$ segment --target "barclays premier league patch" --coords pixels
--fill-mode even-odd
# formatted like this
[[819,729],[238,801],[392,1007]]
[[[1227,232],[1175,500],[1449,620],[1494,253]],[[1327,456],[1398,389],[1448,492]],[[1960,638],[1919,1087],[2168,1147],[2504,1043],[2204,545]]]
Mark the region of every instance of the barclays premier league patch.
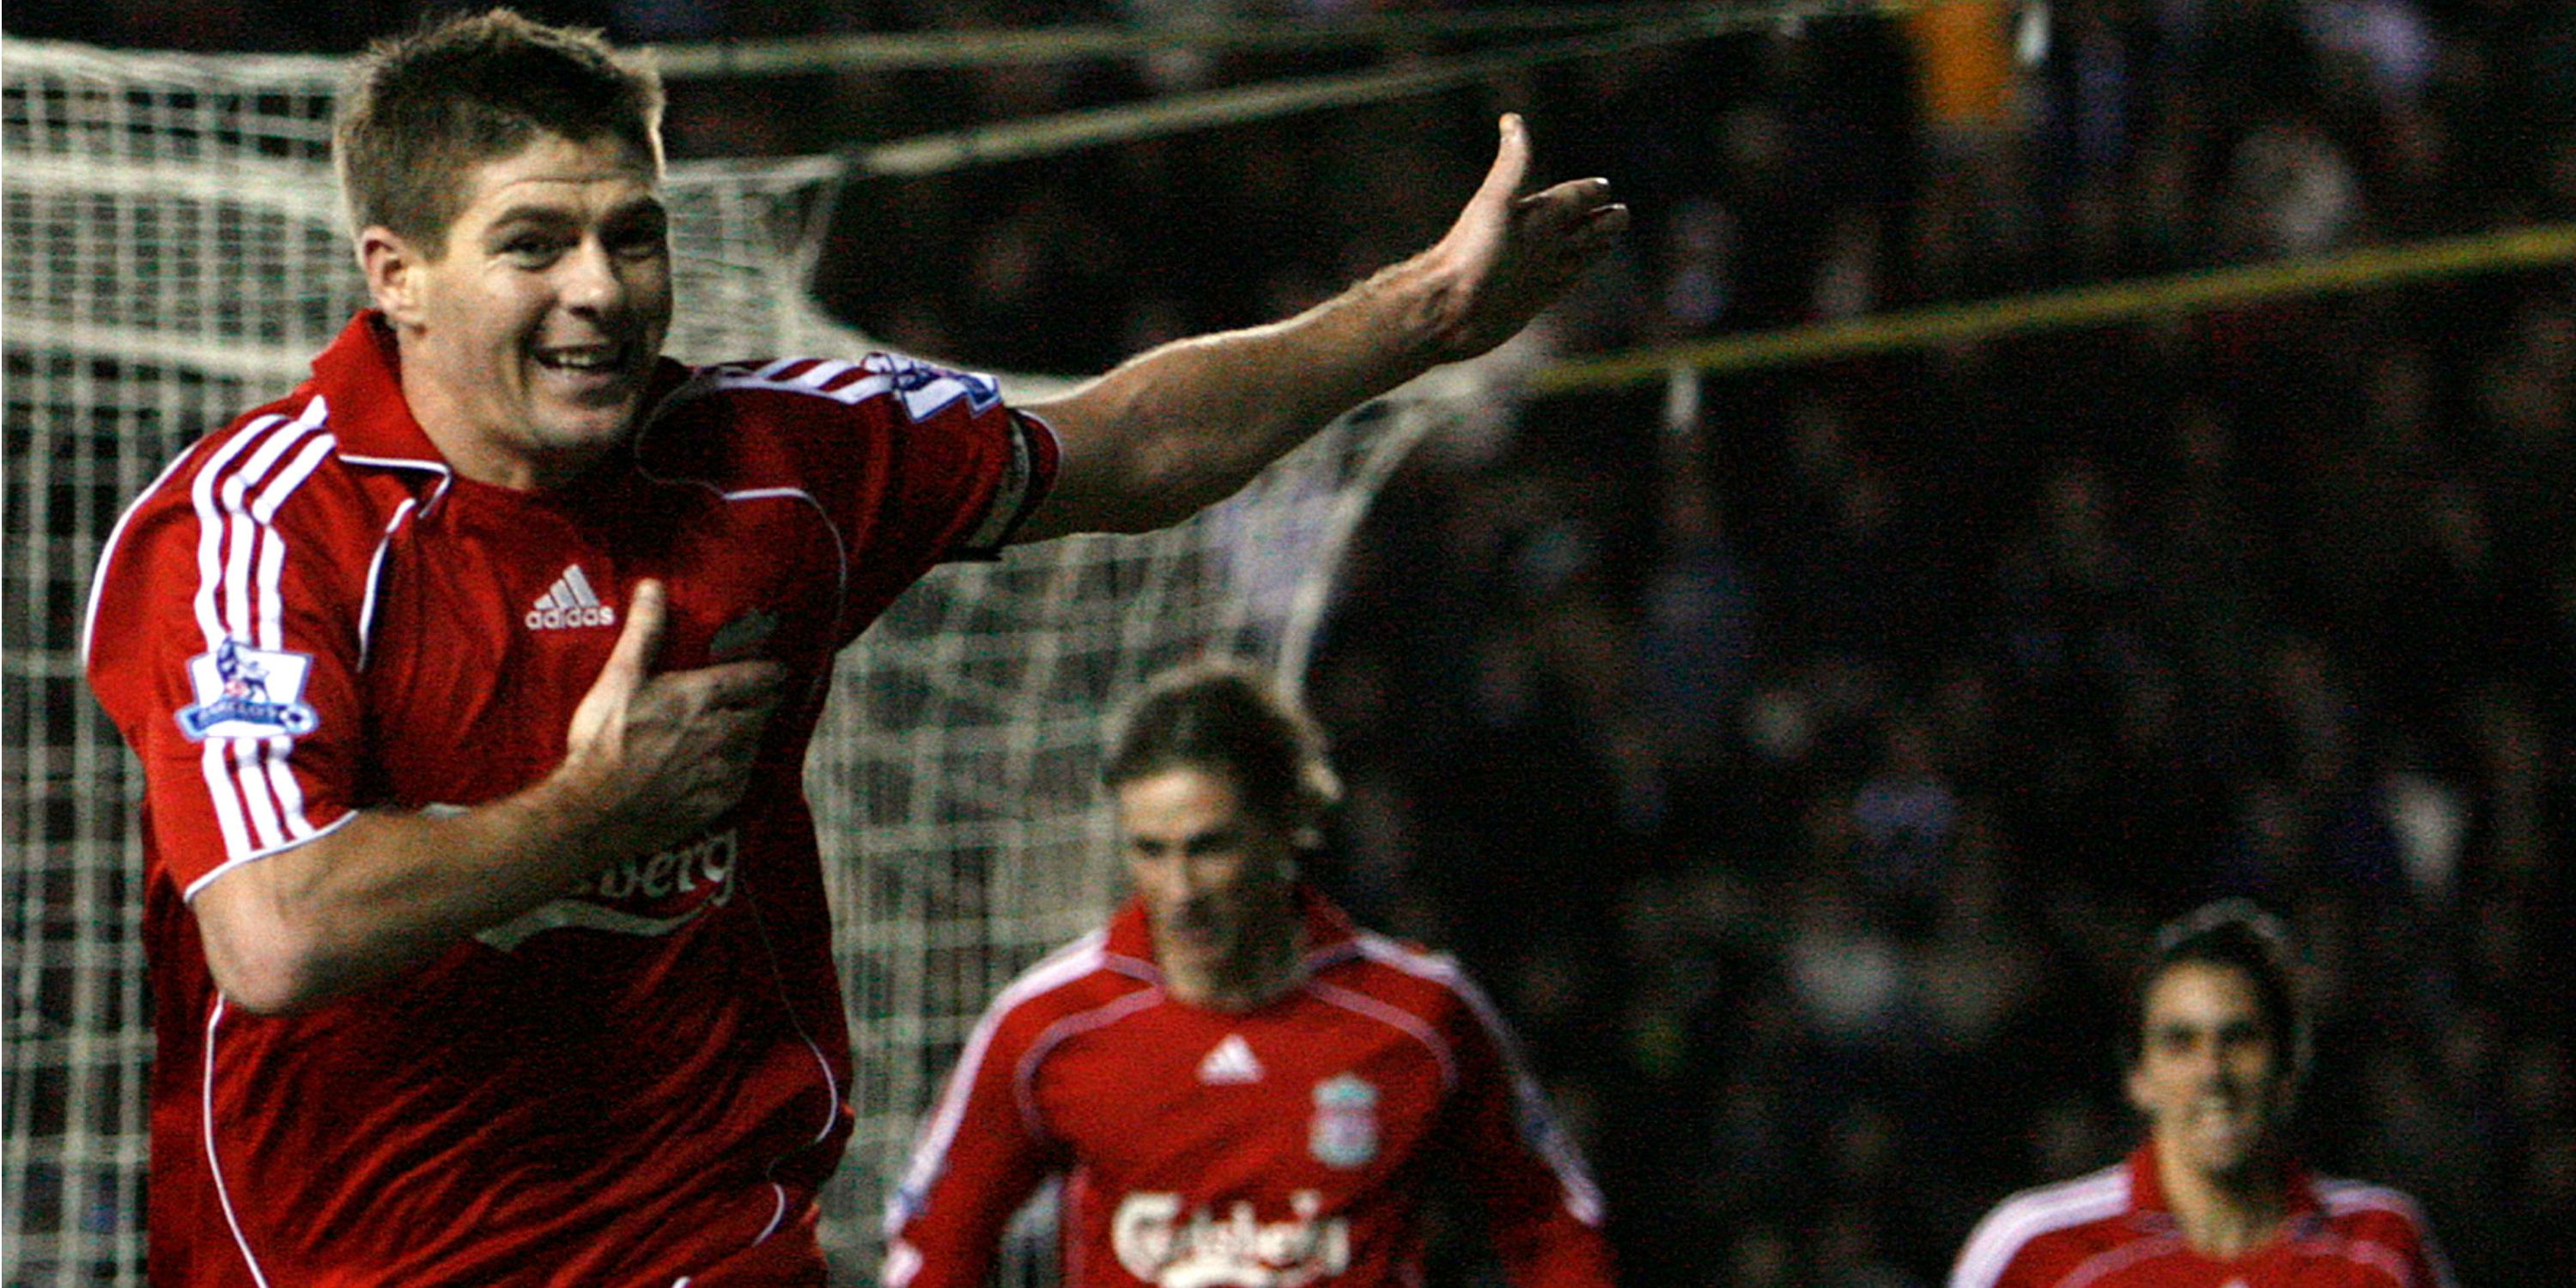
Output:
[[964,397],[975,414],[985,413],[1000,402],[998,382],[986,375],[954,371],[898,355],[878,353],[868,355],[861,365],[864,370],[889,377],[909,416],[915,423],[929,418],[950,403]]
[[298,736],[318,728],[319,713],[301,700],[311,666],[311,657],[300,653],[257,649],[226,637],[214,651],[191,659],[186,665],[196,702],[176,713],[179,725],[188,738]]

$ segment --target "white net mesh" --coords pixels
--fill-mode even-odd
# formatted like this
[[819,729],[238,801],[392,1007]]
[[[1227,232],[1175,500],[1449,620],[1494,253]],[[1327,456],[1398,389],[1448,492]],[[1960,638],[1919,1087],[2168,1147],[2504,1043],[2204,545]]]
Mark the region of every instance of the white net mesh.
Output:
[[[337,66],[329,60],[144,56],[11,40],[5,54],[8,822],[5,1281],[12,1285],[142,1282],[148,1027],[139,939],[138,773],[81,682],[76,648],[89,575],[113,519],[184,443],[287,387],[362,302],[326,158]],[[807,775],[823,836],[858,1059],[858,1136],[826,1203],[825,1241],[844,1268],[872,1266],[879,1193],[975,1014],[1010,974],[1099,917],[1112,886],[1091,780],[1102,709],[1149,670],[1213,648],[1299,668],[1334,558],[1378,479],[1439,413],[1440,402],[1391,400],[1344,422],[1198,522],[1147,538],[1074,539],[1023,549],[1001,564],[947,568],[911,592],[845,657]],[[822,167],[785,163],[674,166],[667,189],[676,220],[682,314],[671,349],[691,361],[768,354],[855,354],[867,345],[810,306],[784,235],[804,214]],[[1038,382],[1004,378],[1023,397]]]

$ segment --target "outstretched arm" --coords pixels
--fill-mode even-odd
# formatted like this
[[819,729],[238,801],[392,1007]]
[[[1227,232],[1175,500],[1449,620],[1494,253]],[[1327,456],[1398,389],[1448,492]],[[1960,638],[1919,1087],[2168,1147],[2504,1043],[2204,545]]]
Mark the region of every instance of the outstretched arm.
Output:
[[1055,429],[1063,454],[1057,485],[1015,538],[1026,542],[1083,531],[1144,531],[1174,523],[1235,491],[1265,466],[1345,411],[1438,364],[1474,357],[1505,341],[1573,284],[1627,226],[1627,208],[1611,201],[1606,180],[1584,178],[1520,196],[1530,157],[1526,128],[1518,115],[1505,115],[1497,157],[1480,187],[1439,242],[1300,315],[1266,326],[1181,340],[1141,354],[1066,396],[1028,407]]

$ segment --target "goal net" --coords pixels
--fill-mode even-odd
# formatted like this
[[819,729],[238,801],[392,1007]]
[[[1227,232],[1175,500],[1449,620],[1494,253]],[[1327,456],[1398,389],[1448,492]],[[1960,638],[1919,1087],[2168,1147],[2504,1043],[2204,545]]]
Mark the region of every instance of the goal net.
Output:
[[[327,160],[338,63],[328,59],[142,55],[12,39],[5,50],[7,544],[6,1283],[17,1285],[142,1283],[149,1035],[139,935],[138,771],[79,677],[78,630],[97,549],[122,508],[186,442],[291,386],[362,301]],[[1115,892],[1106,824],[1092,788],[1101,713],[1151,670],[1213,650],[1268,660],[1295,683],[1338,551],[1380,478],[1455,397],[1414,391],[1358,412],[1198,521],[1144,538],[1076,538],[1023,548],[999,564],[948,567],[912,591],[844,657],[807,772],[827,860],[857,1059],[857,1137],[825,1204],[825,1242],[846,1272],[872,1270],[880,1196],[975,1015],[1001,984],[1046,950],[1094,925]],[[822,316],[804,293],[792,238],[829,168],[784,162],[674,165],[670,177],[681,307],[670,348],[683,359],[863,352],[867,341]],[[1043,383],[1003,377],[1024,398]]]

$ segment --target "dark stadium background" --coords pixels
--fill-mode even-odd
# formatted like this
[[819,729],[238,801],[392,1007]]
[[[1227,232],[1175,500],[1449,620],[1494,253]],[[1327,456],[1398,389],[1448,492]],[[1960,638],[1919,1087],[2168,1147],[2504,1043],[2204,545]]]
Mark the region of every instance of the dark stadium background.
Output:
[[[1632,1283],[1886,1287],[1936,1283],[1976,1215],[2011,1190],[2105,1164],[2133,1139],[2113,1060],[2123,972],[2158,921],[2217,894],[2251,894],[2306,937],[2323,1026],[2300,1136],[2313,1163],[2414,1193],[2469,1286],[2576,1282],[2576,1092],[2565,962],[2576,761],[2576,285],[2563,265],[1711,376],[1677,417],[1664,384],[1557,395],[1425,443],[1372,512],[1309,679],[1352,795],[1320,877],[1372,922],[1457,952],[1510,1013],[1601,1176]],[[844,192],[820,287],[837,312],[896,345],[989,369],[1080,372],[1160,338],[1275,316],[1429,240],[1474,182],[1502,107],[1531,114],[1545,177],[1609,174],[1637,212],[1634,236],[1547,328],[1569,357],[1891,310],[2576,219],[2576,7],[2534,0],[2095,1],[2052,4],[2049,46],[2000,112],[1935,94],[1930,23],[1845,18],[1513,75],[1484,88]],[[676,85],[674,155],[797,154],[1171,91],[1378,65],[1358,49]],[[641,42],[1125,21],[1168,11],[1308,21],[1456,6],[638,1],[520,6]],[[430,9],[344,0],[258,5],[12,5],[8,34],[187,50],[345,51]],[[1463,1253],[1442,1263],[1453,1283],[1491,1273]]]

